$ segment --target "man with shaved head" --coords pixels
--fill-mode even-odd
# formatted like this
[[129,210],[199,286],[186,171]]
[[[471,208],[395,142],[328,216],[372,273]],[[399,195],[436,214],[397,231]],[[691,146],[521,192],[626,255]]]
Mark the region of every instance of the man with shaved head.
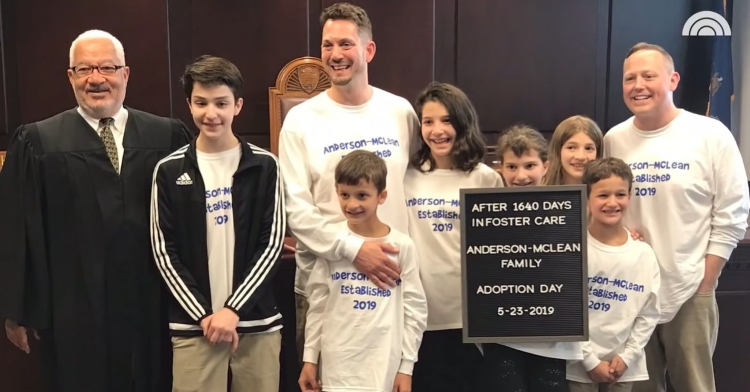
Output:
[[152,173],[157,162],[191,139],[190,131],[180,122],[123,106],[130,73],[120,41],[106,31],[92,30],[79,35],[71,44],[68,75],[78,106],[41,121],[20,126],[11,139],[6,162],[0,177],[0,286],[0,319],[4,319],[6,335],[13,344],[27,353],[38,347],[45,370],[43,378],[48,390],[58,392],[104,391],[111,392],[138,392],[167,391],[170,387],[169,374],[169,344],[160,295],[162,287],[152,256],[149,233],[149,207]]
[[612,128],[604,138],[605,155],[620,158],[630,165],[634,175],[633,199],[624,219],[625,226],[640,232],[656,252],[661,272],[660,307],[662,312],[661,319],[645,348],[650,380],[636,383],[634,390],[639,392],[666,391],[665,374],[668,370],[671,382],[677,392],[716,392],[712,360],[718,332],[719,315],[714,291],[723,267],[735,247],[745,234],[749,209],[748,182],[740,152],[731,132],[718,120],[686,111],[675,106],[672,95],[681,77],[675,70],[672,57],[661,46],[640,42],[629,51],[624,62],[623,99],[634,116]]

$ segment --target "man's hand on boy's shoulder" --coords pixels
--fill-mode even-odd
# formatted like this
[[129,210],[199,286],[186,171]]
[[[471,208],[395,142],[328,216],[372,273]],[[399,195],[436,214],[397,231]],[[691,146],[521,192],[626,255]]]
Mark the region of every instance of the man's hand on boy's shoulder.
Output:
[[397,373],[394,384],[393,388],[393,392],[412,392],[412,376],[402,373]]
[[400,251],[390,244],[373,241],[365,241],[357,254],[353,263],[358,270],[368,276],[371,281],[380,288],[384,290],[389,287],[396,287],[395,279],[400,278],[400,267],[385,253],[396,254]]
[[640,241],[645,241],[645,240],[641,235],[640,233],[633,229],[629,229],[629,232],[633,240]]

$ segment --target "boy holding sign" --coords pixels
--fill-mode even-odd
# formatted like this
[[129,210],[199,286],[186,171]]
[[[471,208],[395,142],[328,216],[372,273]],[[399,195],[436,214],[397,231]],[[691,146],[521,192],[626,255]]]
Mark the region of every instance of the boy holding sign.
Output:
[[427,306],[425,294],[419,275],[417,252],[411,238],[380,221],[377,215],[378,205],[385,203],[387,168],[385,162],[374,153],[362,150],[355,150],[344,157],[337,165],[335,171],[336,190],[341,209],[346,219],[346,227],[340,232],[360,237],[366,241],[379,241],[388,243],[399,249],[398,255],[390,255],[402,271],[395,288],[380,289],[373,283],[348,260],[320,260],[313,265],[306,288],[309,304],[305,330],[304,363],[299,382],[302,392],[309,392],[322,390],[317,378],[319,355],[322,362],[321,377],[323,391],[345,390],[357,390],[405,392],[411,391],[411,377],[427,320]]
[[628,392],[632,390],[633,382],[648,379],[644,349],[660,318],[659,302],[657,296],[660,284],[660,271],[654,251],[647,243],[632,239],[622,220],[629,204],[633,179],[632,171],[621,159],[605,158],[588,163],[582,181],[587,186],[589,210],[591,219],[588,229],[589,317],[589,341],[582,343],[584,360],[568,363],[567,376],[571,392],[594,392],[604,390],[612,392]]

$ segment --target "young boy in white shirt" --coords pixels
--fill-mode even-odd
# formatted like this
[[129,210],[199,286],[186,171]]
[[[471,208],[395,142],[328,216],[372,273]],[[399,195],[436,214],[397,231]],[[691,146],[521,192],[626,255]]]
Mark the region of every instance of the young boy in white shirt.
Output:
[[660,271],[654,251],[646,242],[633,240],[622,222],[630,201],[633,176],[629,166],[618,158],[604,158],[592,162],[587,165],[582,181],[587,186],[588,204],[591,220],[588,230],[589,341],[582,343],[584,360],[568,363],[567,376],[571,392],[631,392],[634,382],[648,379],[644,349],[660,318],[658,295],[660,284]]
[[[341,210],[346,219],[341,228],[342,235],[355,235],[365,240],[386,242],[399,249],[398,254],[391,256],[402,272],[394,288],[381,289],[373,283],[347,259],[315,261],[306,288],[309,304],[305,329],[304,364],[299,380],[302,392],[332,391],[411,392],[411,376],[427,321],[427,305],[424,290],[419,277],[417,252],[411,238],[380,221],[377,215],[378,206],[385,201],[387,169],[385,162],[374,153],[363,150],[355,150],[344,157],[337,165],[335,171],[336,190]],[[317,379],[319,356],[321,361],[321,383]]]

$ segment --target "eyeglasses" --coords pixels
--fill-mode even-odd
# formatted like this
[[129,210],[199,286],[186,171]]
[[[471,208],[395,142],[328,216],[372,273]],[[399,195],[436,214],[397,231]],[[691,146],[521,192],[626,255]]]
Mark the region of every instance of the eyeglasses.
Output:
[[73,71],[77,76],[81,77],[91,75],[95,69],[102,75],[113,75],[120,69],[126,66],[113,65],[97,66],[81,65],[79,66],[70,67],[69,69]]

